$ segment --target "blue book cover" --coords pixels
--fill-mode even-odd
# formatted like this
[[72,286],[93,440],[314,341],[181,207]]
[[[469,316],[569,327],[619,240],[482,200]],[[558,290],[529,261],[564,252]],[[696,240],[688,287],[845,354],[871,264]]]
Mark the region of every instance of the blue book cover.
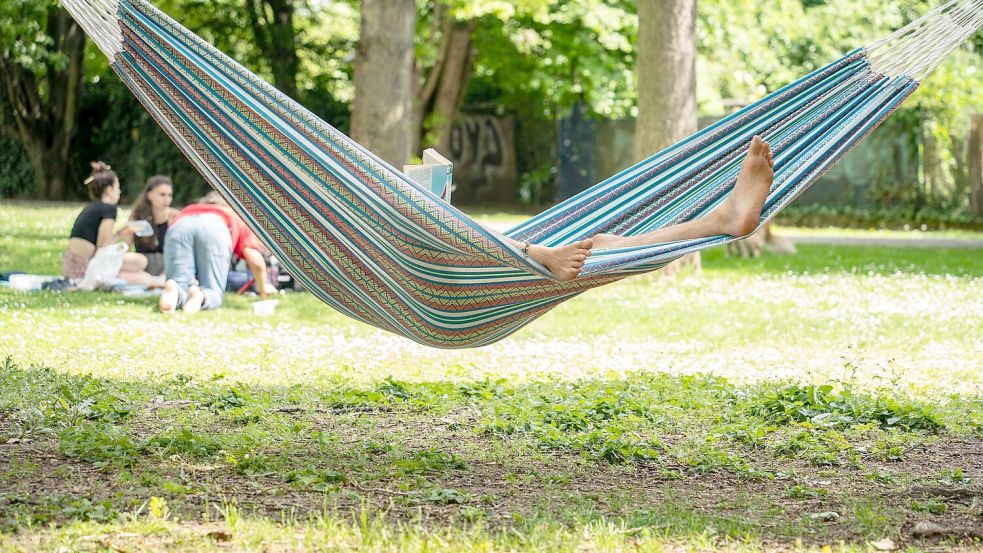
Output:
[[432,148],[428,148],[423,153],[422,164],[404,166],[403,171],[408,177],[422,187],[432,192],[444,201],[450,203],[451,195],[453,188],[453,163],[446,159]]

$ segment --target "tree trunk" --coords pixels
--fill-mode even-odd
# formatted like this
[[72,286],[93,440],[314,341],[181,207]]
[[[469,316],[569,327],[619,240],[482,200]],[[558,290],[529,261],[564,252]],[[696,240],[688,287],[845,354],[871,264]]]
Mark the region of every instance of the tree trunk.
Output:
[[361,0],[361,35],[357,46],[354,73],[355,96],[352,107],[351,132],[353,138],[380,157],[398,168],[410,158],[412,144],[413,102],[417,88],[414,78],[416,10],[414,0]]
[[[642,160],[698,130],[695,73],[696,47],[695,39],[696,0],[638,0],[639,27],[638,48],[638,113],[635,138],[635,159]],[[675,261],[663,270],[663,274],[675,274],[682,265],[692,265],[698,273],[701,266],[701,258],[698,252]]]
[[293,22],[294,7],[293,0],[245,0],[245,6],[257,45],[269,63],[275,86],[281,91],[292,98],[297,99],[296,82],[299,64],[296,49],[296,34]]
[[84,71],[83,62],[85,35],[68,13],[59,7],[48,9],[46,32],[53,42],[51,49],[65,55],[66,63],[62,66],[48,62],[42,74],[38,75],[0,53],[0,77],[4,82],[5,103],[12,108],[4,119],[4,129],[6,133],[23,144],[34,172],[36,184],[35,197],[43,199],[66,200],[71,191],[67,185],[69,170],[69,149],[76,127]]
[[35,182],[35,192],[33,196],[39,199],[54,200],[64,200],[68,198],[68,187],[66,186],[68,170],[68,158],[67,153],[63,154],[68,148],[62,148],[59,139],[55,139],[47,133],[37,136],[30,136],[22,140],[25,151],[33,170]]
[[943,183],[943,170],[940,152],[942,147],[934,134],[928,130],[923,128],[923,195],[926,201],[930,203],[938,198],[942,191]]
[[438,59],[421,88],[417,98],[415,120],[417,128],[414,132],[426,142],[425,146],[434,146],[443,153],[449,152],[452,124],[457,119],[467,86],[473,72],[474,52],[472,46],[472,36],[475,26],[475,21],[457,21],[448,13],[449,9],[436,10],[435,18],[440,18],[441,40]]
[[639,27],[638,50],[638,116],[636,125],[635,160],[644,159],[696,131],[698,125],[695,95],[695,70],[696,48],[695,40],[696,0],[638,0]]
[[968,186],[970,193],[970,203],[973,210],[976,214],[983,216],[983,114],[974,114],[972,118],[970,134],[968,142],[968,159],[967,166]]

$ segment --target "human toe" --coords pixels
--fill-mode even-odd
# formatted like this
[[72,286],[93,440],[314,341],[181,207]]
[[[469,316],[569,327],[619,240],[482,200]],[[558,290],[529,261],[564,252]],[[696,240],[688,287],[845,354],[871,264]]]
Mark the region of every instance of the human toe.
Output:
[[759,155],[763,154],[764,142],[759,135],[755,135],[752,139],[751,143],[749,147],[749,154],[754,155]]

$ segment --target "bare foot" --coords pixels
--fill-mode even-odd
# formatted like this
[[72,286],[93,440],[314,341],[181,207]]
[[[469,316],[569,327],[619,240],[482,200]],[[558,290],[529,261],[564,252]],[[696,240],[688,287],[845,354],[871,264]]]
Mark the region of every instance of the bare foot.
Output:
[[193,285],[188,288],[187,298],[184,304],[183,309],[185,313],[196,313],[201,311],[205,297],[200,287],[196,285]]
[[177,283],[173,280],[167,280],[163,286],[163,291],[159,299],[159,309],[162,314],[172,314],[175,312],[177,303],[179,298],[179,291]]
[[736,236],[746,236],[757,228],[762,210],[774,177],[773,167],[774,163],[770,144],[755,135],[750,145],[732,194],[728,198],[711,216],[720,217],[721,233]]
[[592,237],[595,250],[644,246],[721,235],[741,237],[751,233],[756,228],[774,177],[772,152],[769,144],[758,136],[754,136],[752,140],[733,191],[728,198],[704,217],[665,227],[643,234],[628,236],[620,236],[612,234],[599,234]]
[[580,272],[593,247],[593,241],[589,238],[569,245],[554,247],[549,247],[532,244],[528,250],[529,255],[538,262],[548,268],[558,280],[565,281],[574,279]]
[[594,236],[592,238],[594,244],[594,248],[599,250],[617,247],[617,242],[624,242],[624,237],[612,234],[601,233]]

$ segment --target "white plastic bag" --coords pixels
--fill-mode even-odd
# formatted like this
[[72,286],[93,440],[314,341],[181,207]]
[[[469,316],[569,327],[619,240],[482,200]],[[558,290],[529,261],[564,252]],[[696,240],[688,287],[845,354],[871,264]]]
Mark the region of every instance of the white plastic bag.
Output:
[[84,276],[77,286],[80,290],[91,291],[96,289],[107,288],[112,286],[122,266],[124,254],[128,251],[129,245],[123,241],[99,248],[88,264]]

